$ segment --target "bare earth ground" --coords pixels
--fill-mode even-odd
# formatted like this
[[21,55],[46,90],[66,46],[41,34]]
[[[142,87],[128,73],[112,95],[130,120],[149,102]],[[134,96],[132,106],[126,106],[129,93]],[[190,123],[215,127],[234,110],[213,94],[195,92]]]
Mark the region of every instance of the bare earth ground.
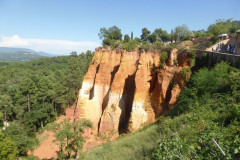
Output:
[[[56,159],[57,157],[57,151],[59,151],[59,147],[53,142],[55,138],[53,132],[45,130],[45,131],[36,137],[40,140],[40,145],[35,149],[31,152],[32,151],[29,151],[28,155],[34,154],[32,155],[36,156],[41,159]],[[84,144],[83,149],[82,151],[84,152],[96,146],[100,145],[109,141],[113,141],[115,139],[119,136],[118,133],[117,133],[113,135],[109,138],[104,137],[100,137],[96,135],[93,135],[91,129],[86,129],[85,133],[83,135],[86,141]],[[67,118],[69,118],[73,119],[74,115],[74,107],[70,108],[67,108],[66,111],[66,115],[64,116],[59,117],[57,121],[56,122],[58,123]]]

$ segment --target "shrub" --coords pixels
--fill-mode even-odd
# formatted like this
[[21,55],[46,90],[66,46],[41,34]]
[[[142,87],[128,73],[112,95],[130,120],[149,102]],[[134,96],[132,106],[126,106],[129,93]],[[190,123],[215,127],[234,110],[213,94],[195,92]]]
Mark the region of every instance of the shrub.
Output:
[[181,74],[184,78],[185,77],[189,74],[190,70],[190,68],[184,68],[181,70]]
[[122,48],[123,49],[127,50],[128,51],[132,51],[136,49],[138,44],[139,43],[135,40],[130,40],[129,42],[125,43],[123,43]]
[[139,49],[142,50],[146,51],[150,50],[151,44],[148,42],[142,42],[142,44]]
[[162,52],[160,55],[160,60],[162,64],[165,64],[168,58],[168,53],[166,52]]

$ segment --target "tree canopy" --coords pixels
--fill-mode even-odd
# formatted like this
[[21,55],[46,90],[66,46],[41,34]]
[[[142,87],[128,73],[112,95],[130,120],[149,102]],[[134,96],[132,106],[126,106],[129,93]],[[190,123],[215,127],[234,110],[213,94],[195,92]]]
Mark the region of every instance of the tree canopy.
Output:
[[98,35],[101,40],[103,40],[103,45],[110,45],[116,41],[120,41],[122,38],[121,28],[120,30],[117,26],[113,25],[115,26],[109,27],[108,29],[104,28],[106,27],[100,28],[100,33],[99,31]]

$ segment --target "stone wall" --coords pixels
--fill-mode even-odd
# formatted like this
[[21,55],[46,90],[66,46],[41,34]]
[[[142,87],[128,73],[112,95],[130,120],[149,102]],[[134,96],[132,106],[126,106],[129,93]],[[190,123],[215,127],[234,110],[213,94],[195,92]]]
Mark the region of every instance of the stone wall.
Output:
[[200,68],[205,66],[206,67],[210,68],[214,66],[216,64],[222,61],[228,62],[231,66],[235,67],[240,69],[240,55],[232,54],[222,53],[218,52],[206,51],[197,51],[196,64],[196,68]]

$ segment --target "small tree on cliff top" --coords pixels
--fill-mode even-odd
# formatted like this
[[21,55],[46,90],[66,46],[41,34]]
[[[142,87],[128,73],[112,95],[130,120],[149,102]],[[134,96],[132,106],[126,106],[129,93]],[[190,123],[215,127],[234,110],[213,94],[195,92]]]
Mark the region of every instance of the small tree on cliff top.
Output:
[[101,28],[99,33],[98,34],[99,38],[104,41],[102,41],[103,45],[111,45],[115,44],[113,43],[122,39],[122,37],[121,28],[120,30],[117,26],[113,26],[107,29],[105,27]]
[[53,125],[51,128],[51,129],[55,134],[55,141],[60,148],[60,150],[58,153],[58,159],[62,159],[77,158],[78,154],[81,150],[83,146],[84,138],[82,137],[82,133],[83,133],[86,127],[92,127],[92,125],[90,121],[85,119],[82,119],[78,121],[72,122],[70,122],[70,119],[66,120],[65,118],[63,122],[53,124]]

